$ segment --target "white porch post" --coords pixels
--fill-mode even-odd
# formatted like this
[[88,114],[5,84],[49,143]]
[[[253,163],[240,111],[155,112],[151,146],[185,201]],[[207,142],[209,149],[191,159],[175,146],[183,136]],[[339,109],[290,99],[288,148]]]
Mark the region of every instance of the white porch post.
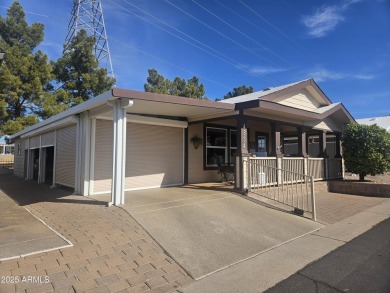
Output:
[[81,177],[80,179],[81,173],[81,169],[82,165],[81,162],[81,156],[82,152],[81,148],[82,144],[82,120],[80,116],[79,114],[77,122],[76,144],[76,150],[75,171],[75,180],[74,193],[77,194],[81,194]]
[[235,184],[234,188],[243,191],[248,187],[248,180],[247,175],[248,177],[247,167],[249,162],[248,143],[248,134],[246,125],[246,121],[243,110],[240,110],[237,119],[236,117],[237,126],[236,131],[237,129],[237,149],[235,169]]
[[112,187],[111,191],[112,195],[112,204],[117,205],[124,204],[125,171],[126,161],[126,128],[127,124],[126,111],[127,108],[133,106],[133,101],[127,98],[118,99],[110,103],[113,108],[113,164]]
[[91,120],[88,111],[81,113],[80,118],[80,152],[81,150],[80,158],[81,156],[80,165],[80,194],[84,196],[90,196],[89,190],[90,190],[89,186],[91,178],[90,179],[91,159]]

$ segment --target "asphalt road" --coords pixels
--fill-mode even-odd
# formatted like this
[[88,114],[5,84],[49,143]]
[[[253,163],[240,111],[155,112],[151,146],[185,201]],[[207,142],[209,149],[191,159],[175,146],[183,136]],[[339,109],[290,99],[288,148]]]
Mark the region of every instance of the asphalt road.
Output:
[[288,292],[364,292],[386,293],[390,292],[390,218],[372,228],[372,229],[361,235],[315,262],[307,266],[295,274],[266,291],[267,293]]

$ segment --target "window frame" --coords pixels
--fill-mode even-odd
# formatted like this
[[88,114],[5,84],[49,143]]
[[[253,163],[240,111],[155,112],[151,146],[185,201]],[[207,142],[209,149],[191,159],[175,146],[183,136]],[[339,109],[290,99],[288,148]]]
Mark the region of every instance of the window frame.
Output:
[[[225,128],[217,126],[212,125],[214,126],[207,125],[205,128],[204,133],[204,138],[205,136],[204,142],[205,140],[204,147],[204,167],[207,168],[213,168],[213,169],[217,168],[217,165],[216,164],[210,165],[207,164],[207,150],[210,149],[221,149],[225,150],[225,159],[224,157],[225,162],[227,161],[228,149],[229,130]],[[210,129],[221,130],[225,132],[225,146],[208,146],[207,137],[207,133],[208,129]]]
[[[238,148],[237,146],[233,147],[231,145],[231,132],[235,132],[237,136],[237,128],[234,126],[223,125],[217,124],[212,124],[204,123],[203,128],[203,138],[204,143],[203,144],[203,169],[206,170],[216,170],[218,169],[217,165],[207,165],[207,148],[208,150],[207,141],[207,128],[221,129],[226,131],[226,147],[208,147],[211,148],[217,148],[226,149],[225,154],[225,162],[229,164],[234,164],[234,158],[231,162],[230,159],[231,150],[236,150],[237,153]],[[248,137],[248,142],[249,140],[249,129],[247,129]]]
[[265,132],[256,131],[255,134],[255,147],[256,153],[259,152],[258,137],[260,136],[264,136],[266,140],[265,149],[265,153],[266,151],[269,156],[269,150],[270,144],[269,137],[269,133]]

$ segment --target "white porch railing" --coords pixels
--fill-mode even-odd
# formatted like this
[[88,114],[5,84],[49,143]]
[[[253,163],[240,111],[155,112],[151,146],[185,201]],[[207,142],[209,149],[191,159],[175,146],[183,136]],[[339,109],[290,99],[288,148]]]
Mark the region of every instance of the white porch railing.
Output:
[[[275,167],[277,160],[276,158],[249,158],[248,163],[248,183],[247,181],[248,191],[264,197],[304,211],[311,213],[313,220],[316,220],[315,201],[314,182],[313,177],[300,173]],[[303,160],[294,159],[294,160],[289,159],[285,161],[287,165],[286,166],[291,169],[300,168],[303,170]],[[299,166],[300,162],[302,166]]]
[[[304,174],[305,174],[304,167],[304,158],[296,157],[292,158],[288,157],[282,159],[282,164],[281,169],[287,171],[295,173]],[[289,177],[290,175],[291,174],[287,173],[284,175]],[[287,178],[284,179],[287,180]]]
[[311,176],[313,176],[314,180],[322,180],[326,178],[325,173],[325,159],[323,158],[308,158],[308,169],[307,174]]

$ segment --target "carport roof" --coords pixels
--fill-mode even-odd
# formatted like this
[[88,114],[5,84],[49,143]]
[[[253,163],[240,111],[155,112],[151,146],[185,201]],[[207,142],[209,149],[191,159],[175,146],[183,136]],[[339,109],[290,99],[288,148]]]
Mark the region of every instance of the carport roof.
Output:
[[107,104],[108,101],[114,100],[120,98],[128,98],[134,101],[135,107],[129,113],[139,114],[137,113],[173,116],[188,118],[190,117],[216,114],[234,111],[235,106],[231,104],[225,104],[212,101],[182,97],[153,93],[122,89],[118,88],[114,88],[87,101],[32,126],[28,127],[17,133],[11,136],[11,140],[33,131],[40,131],[39,128],[49,127],[56,124],[59,120],[69,119],[69,123],[76,122],[68,118],[74,117],[73,116],[102,106],[107,112],[111,109]]

